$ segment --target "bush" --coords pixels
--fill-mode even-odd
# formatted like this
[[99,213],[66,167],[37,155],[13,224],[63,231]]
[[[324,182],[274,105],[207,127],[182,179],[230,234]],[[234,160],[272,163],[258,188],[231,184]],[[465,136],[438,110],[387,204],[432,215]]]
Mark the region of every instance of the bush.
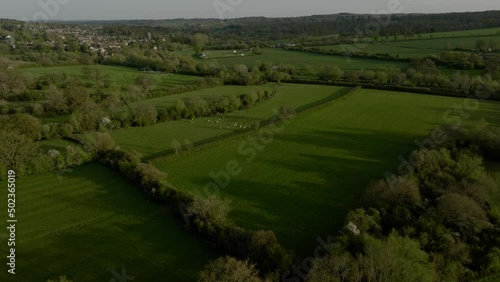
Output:
[[8,121],[10,129],[11,130],[27,137],[34,141],[39,141],[42,137],[42,125],[38,119],[28,114],[15,114],[10,117]]
[[381,218],[380,214],[377,209],[369,208],[368,212],[364,209],[357,209],[349,212],[347,216],[345,222],[347,226],[350,223],[354,224],[357,230],[362,234],[369,232],[371,234],[381,234],[382,229],[381,226]]
[[64,156],[65,154],[65,162],[67,166],[74,167],[78,166],[82,164],[91,160],[92,158],[91,154],[90,154],[82,149],[78,146],[66,146]]
[[47,282],[72,282],[74,281],[69,279],[65,276],[67,275],[61,275],[63,276],[59,276],[56,280],[52,280],[52,279],[47,280]]
[[296,112],[294,108],[290,106],[284,105],[280,107],[278,114],[278,118],[282,121],[284,121],[295,117],[296,116]]
[[200,117],[207,116],[211,114],[207,101],[206,101],[202,98],[198,96],[195,96],[187,98],[184,99],[184,103],[189,110],[193,113],[195,117]]
[[227,257],[217,259],[211,262],[200,272],[198,280],[200,282],[218,282],[222,281],[229,282],[257,282],[262,281],[258,275],[258,270],[256,269],[254,264],[250,264],[248,260],[242,261],[236,259],[232,257],[226,256]]
[[337,80],[343,77],[344,76],[344,72],[338,67],[336,66],[328,65],[323,67],[322,67],[319,73],[319,76],[321,80]]
[[486,228],[491,226],[491,225],[484,210],[474,201],[467,196],[451,193],[449,193],[440,198],[438,204],[438,211],[447,225],[452,227],[466,236],[471,236],[476,234]]
[[151,104],[142,102],[136,105],[132,110],[133,120],[134,123],[139,126],[147,126],[152,125],[156,123],[158,119],[158,114],[155,106]]
[[207,198],[199,198],[195,199],[193,203],[187,208],[189,215],[193,217],[196,225],[200,230],[208,230],[210,233],[215,232],[215,227],[221,227],[228,226],[232,224],[228,217],[229,212],[230,208],[229,202],[222,199],[216,196],[214,196]]
[[262,231],[253,232],[248,248],[247,254],[254,261],[259,262],[259,267],[263,272],[268,273],[278,269],[282,271],[289,267],[292,262],[292,254],[279,245],[277,238],[274,232],[261,230]]
[[229,97],[228,95],[229,107],[229,111],[232,112],[239,110],[242,106],[243,105],[242,100],[238,97],[234,95],[230,95]]
[[366,193],[366,201],[375,207],[388,209],[397,206],[406,206],[414,209],[421,204],[421,198],[419,190],[418,180],[413,177],[398,177],[390,181],[385,180],[381,180],[369,186]]
[[257,93],[247,93],[249,94],[244,94],[240,96],[241,101],[244,108],[247,108],[255,104],[259,99],[259,97]]
[[429,261],[429,257],[425,252],[421,250],[418,242],[406,237],[401,237],[393,233],[383,240],[376,239],[372,237],[366,237],[364,251],[362,255],[355,255],[345,252],[334,251],[332,256],[315,261],[308,280],[312,282],[333,281],[411,281],[415,282],[426,281],[436,281],[437,277],[435,266]]
[[139,163],[136,167],[138,178],[142,187],[144,191],[149,192],[154,189],[158,190],[161,186],[163,181],[167,179],[167,174],[157,169],[157,168],[150,164],[143,163]]

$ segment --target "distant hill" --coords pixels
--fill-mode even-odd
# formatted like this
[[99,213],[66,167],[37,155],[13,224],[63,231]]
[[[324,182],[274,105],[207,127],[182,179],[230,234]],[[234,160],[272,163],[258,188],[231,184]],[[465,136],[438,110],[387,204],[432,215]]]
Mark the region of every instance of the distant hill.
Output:
[[387,35],[409,33],[413,34],[475,29],[500,27],[500,11],[485,11],[483,12],[449,13],[431,14],[392,14],[388,15],[362,14],[355,14],[345,13],[296,17],[275,18],[257,17],[251,17],[223,20],[210,18],[149,20],[69,21],[58,21],[64,23],[94,24],[107,25],[127,25],[161,27],[180,27],[194,29],[201,32],[222,33],[244,33],[248,36],[261,36],[266,34],[299,35],[303,34],[312,35],[345,34],[353,33],[357,29],[364,29],[369,24],[374,31]]

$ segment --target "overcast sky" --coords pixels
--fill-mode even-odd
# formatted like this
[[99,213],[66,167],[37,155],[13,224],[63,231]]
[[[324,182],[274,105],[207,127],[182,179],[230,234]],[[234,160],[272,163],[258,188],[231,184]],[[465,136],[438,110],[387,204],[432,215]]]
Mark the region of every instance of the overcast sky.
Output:
[[[494,0],[1,0],[0,18],[33,19],[42,19],[46,17],[59,20],[94,19],[158,19],[181,18],[231,18],[253,16],[267,16],[272,17],[295,16],[338,13],[342,12],[361,13],[376,13],[388,11],[391,4],[397,12],[401,9],[403,13],[416,13],[423,12],[428,13],[495,10],[500,10],[500,0]],[[50,5],[45,10],[40,3],[58,3],[56,7]]]

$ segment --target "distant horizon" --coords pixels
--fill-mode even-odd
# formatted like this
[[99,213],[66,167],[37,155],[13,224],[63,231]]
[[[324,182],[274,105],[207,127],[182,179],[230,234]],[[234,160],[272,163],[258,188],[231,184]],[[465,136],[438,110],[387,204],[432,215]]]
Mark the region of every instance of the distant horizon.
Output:
[[[50,19],[46,22],[88,22],[97,21],[95,22],[104,21],[163,21],[186,20],[229,20],[251,18],[267,18],[271,19],[286,18],[294,18],[311,17],[318,16],[341,15],[410,15],[427,15],[444,14],[467,13],[476,13],[491,12],[500,11],[500,9],[495,10],[488,10],[468,11],[436,12],[403,12],[399,13],[377,14],[366,13],[344,12],[333,13],[317,14],[304,15],[292,16],[262,16],[256,15],[228,18],[221,19],[216,17],[194,17],[158,18],[118,18],[112,19],[98,18],[94,19],[88,18],[64,19]],[[27,19],[0,17],[0,20],[12,20],[23,21]],[[33,22],[33,20],[28,19],[29,22]]]
[[0,10],[0,18],[31,21],[35,20],[66,21],[112,21],[145,20],[206,19],[231,19],[255,17],[277,18],[300,17],[339,14],[435,14],[494,11],[500,10],[500,5],[497,0],[477,0],[472,3],[468,0],[374,0],[366,3],[361,0],[340,0],[335,3],[327,0],[312,0],[307,2],[299,0],[275,0],[271,1],[261,0],[217,0],[200,2],[195,0],[172,0],[167,3],[159,0],[144,0],[139,3],[132,0],[110,0],[103,2],[96,0],[21,0],[7,5]]

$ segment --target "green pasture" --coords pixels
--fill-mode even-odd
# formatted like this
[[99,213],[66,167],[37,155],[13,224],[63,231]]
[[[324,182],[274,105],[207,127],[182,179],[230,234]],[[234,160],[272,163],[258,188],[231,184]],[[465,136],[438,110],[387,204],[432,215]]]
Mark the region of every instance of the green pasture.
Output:
[[[155,83],[155,89],[158,89],[170,87],[178,85],[190,84],[200,79],[197,77],[185,75],[160,73],[144,72],[134,68],[115,66],[107,66],[99,65],[97,66],[91,66],[97,68],[102,71],[103,74],[108,76],[113,83],[118,86],[129,86],[134,85],[135,81],[138,76],[145,75],[152,77]],[[21,69],[21,71],[32,74],[36,76],[49,73],[65,73],[68,75],[75,76],[85,81],[92,82],[84,74],[84,66],[63,66],[61,67],[48,67],[26,68]]]
[[[115,270],[120,275],[125,268],[127,275],[135,276],[134,281],[195,281],[197,274],[209,260],[220,255],[210,245],[192,232],[187,230],[164,208],[148,202],[145,196],[115,172],[102,164],[93,163],[59,172],[21,178],[17,179],[16,202],[17,227],[16,260],[16,275],[8,277],[6,269],[6,240],[8,235],[4,226],[0,232],[3,270],[0,274],[0,281],[45,281],[56,278],[60,275],[67,275],[72,281],[118,281],[111,271]],[[7,202],[7,194],[5,190],[0,196],[3,208]],[[1,182],[2,187],[7,187],[7,182]]]
[[[193,121],[185,120],[161,123],[147,127],[122,129],[112,132],[112,137],[121,148],[127,150],[137,150],[149,158],[164,155],[172,149],[172,141],[176,140],[183,144],[186,140],[194,143],[204,141],[220,139],[248,129],[256,123],[270,118],[275,115],[275,111],[283,105],[288,105],[298,109],[326,98],[333,96],[339,96],[346,92],[349,88],[326,86],[304,85],[284,84],[270,100],[262,101],[248,109],[219,116],[193,119]],[[220,95],[229,94],[241,94],[249,91],[253,92],[259,89],[266,90],[269,86],[256,87],[240,86],[227,86],[201,90],[184,94],[190,96]],[[156,104],[160,108],[164,105],[170,105],[175,102],[169,97],[147,100]]]
[[[485,36],[494,36],[499,35],[500,29],[498,28],[488,28],[484,29],[479,29],[467,30],[457,31],[441,32],[427,33],[421,34],[421,39],[430,39],[449,38],[462,37]],[[397,40],[405,40],[404,35],[397,36]],[[390,36],[389,39],[393,41],[394,36]],[[418,35],[415,35],[415,38],[418,38]]]
[[175,106],[178,101],[187,98],[195,96],[205,98],[212,96],[225,96],[234,95],[239,96],[245,94],[255,93],[259,90],[264,91],[268,91],[272,92],[272,86],[267,87],[257,86],[221,86],[212,88],[205,89],[173,95],[150,99],[145,102],[149,103],[154,104],[158,110],[165,109],[171,106]]
[[78,145],[70,141],[61,139],[54,139],[52,140],[45,140],[40,142],[40,145],[42,149],[47,150],[54,149],[59,150],[63,150],[67,147],[65,146]]
[[[418,148],[415,140],[422,140],[435,128],[448,122],[454,122],[460,115],[452,112],[445,116],[445,112],[464,103],[464,99],[447,97],[369,90],[361,90],[322,109],[301,115],[291,121],[281,133],[275,134],[268,145],[251,145],[251,140],[236,140],[229,144],[191,153],[176,159],[169,159],[156,162],[156,166],[169,174],[170,181],[179,189],[187,191],[202,191],[207,184],[214,181],[211,174],[223,174],[229,161],[235,161],[241,166],[241,174],[231,178],[227,187],[220,188],[220,195],[232,201],[232,218],[239,224],[250,229],[270,229],[275,231],[280,241],[287,247],[295,249],[301,256],[311,256],[317,244],[316,239],[320,236],[325,240],[327,235],[335,235],[342,226],[346,213],[351,209],[361,205],[361,199],[366,186],[372,181],[383,178],[386,171],[396,172],[399,163],[398,156],[407,157],[410,152]],[[468,119],[461,118],[462,124],[470,124],[476,119],[485,117],[494,124],[500,124],[500,103],[482,102],[478,110],[472,112]],[[251,159],[255,152],[255,159]]]
[[248,53],[243,57],[240,55],[234,55],[232,50],[216,51],[208,51],[208,60],[216,60],[220,63],[230,67],[240,64],[244,64],[251,68],[255,65],[257,61],[269,61],[275,63],[280,63],[293,65],[297,68],[301,68],[306,64],[317,70],[318,69],[325,65],[331,64],[336,65],[345,70],[374,69],[381,67],[395,67],[403,69],[408,67],[407,63],[391,61],[385,61],[370,59],[363,59],[340,56],[331,56],[279,49],[263,49],[261,55],[253,55],[252,53]]
[[451,51],[457,48],[460,49],[474,50],[476,45],[477,40],[493,41],[500,45],[500,34],[493,36],[480,36],[460,37],[438,38],[437,36],[432,39],[419,39],[384,42],[359,43],[353,44],[346,44],[326,46],[319,47],[324,50],[332,50],[340,52],[354,53],[358,52],[375,53],[381,53],[385,54],[398,55],[403,58],[416,58],[430,56],[440,56],[441,53],[447,51]]

